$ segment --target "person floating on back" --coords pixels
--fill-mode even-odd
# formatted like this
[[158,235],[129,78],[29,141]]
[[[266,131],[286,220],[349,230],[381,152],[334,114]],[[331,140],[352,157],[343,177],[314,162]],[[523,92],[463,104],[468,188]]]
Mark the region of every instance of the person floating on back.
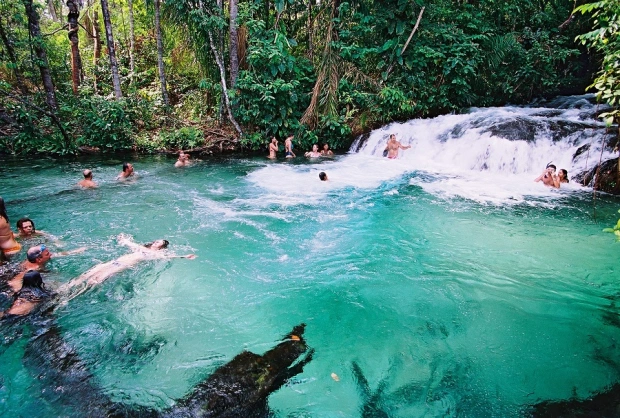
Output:
[[83,171],[83,173],[84,179],[80,181],[77,183],[79,187],[86,188],[96,188],[97,184],[93,181],[93,175],[92,170],[88,169],[87,169]]
[[403,146],[400,142],[396,140],[395,134],[391,134],[389,138],[388,142],[384,151],[384,156],[386,156],[390,159],[394,159],[398,158],[399,153],[399,149],[405,150],[411,148],[411,145]]

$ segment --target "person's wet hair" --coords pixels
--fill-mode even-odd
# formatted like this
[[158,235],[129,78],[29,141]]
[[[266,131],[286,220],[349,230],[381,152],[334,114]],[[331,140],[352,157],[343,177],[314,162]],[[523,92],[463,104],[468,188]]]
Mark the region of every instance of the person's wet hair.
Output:
[[546,167],[547,168],[554,168],[552,169],[557,170],[557,168],[554,164],[550,163],[548,163]]
[[568,174],[566,169],[560,169],[560,172],[562,172],[564,176],[564,180],[566,180],[566,183],[569,183]]
[[122,171],[125,172],[129,169],[129,167],[130,163],[126,162],[124,162],[122,167]]
[[28,249],[27,254],[27,260],[32,263],[36,263],[37,260],[46,249],[46,246],[43,244],[35,246],[34,246]]
[[[87,169],[83,171],[83,175],[85,179],[89,179],[92,178],[92,171],[88,169]],[[123,171],[125,171],[124,168]]]
[[[164,249],[168,247],[169,243],[169,241],[167,240],[161,240],[163,241],[163,245],[162,245],[161,249]],[[143,247],[149,248],[153,247],[151,246],[156,242],[151,242],[143,245],[145,246]]]
[[41,275],[38,271],[34,270],[28,270],[23,277],[22,287],[26,287],[43,289],[43,281]]
[[319,177],[321,181],[325,181],[327,180],[327,176],[325,172],[320,172],[319,175]]
[[16,223],[16,225],[18,229],[22,229],[24,223],[26,222],[30,222],[32,225],[33,233],[36,232],[35,223],[30,218],[24,217],[25,218],[20,218]]
[[9,223],[9,219],[6,210],[5,203],[2,197],[0,197],[0,216],[4,218],[5,219],[7,223]]

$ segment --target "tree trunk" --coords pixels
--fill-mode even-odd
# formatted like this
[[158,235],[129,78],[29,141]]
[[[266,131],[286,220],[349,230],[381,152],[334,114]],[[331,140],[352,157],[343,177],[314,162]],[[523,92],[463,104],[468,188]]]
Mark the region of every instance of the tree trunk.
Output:
[[5,30],[0,18],[0,36],[7,52],[7,54],[11,63],[12,64],[17,86],[23,95],[27,95],[28,91],[26,87],[20,70],[18,66],[14,48],[12,43],[8,37]]
[[238,27],[237,23],[238,5],[237,0],[229,0],[230,28],[230,87],[233,88],[235,87],[239,71],[238,50]]
[[135,69],[134,53],[135,51],[135,38],[134,23],[133,4],[133,0],[128,0],[129,15],[130,37],[130,46],[129,50],[130,64],[130,82],[133,82],[133,80]]
[[68,14],[68,35],[71,45],[71,57],[72,83],[73,93],[77,95],[79,86],[82,80],[83,80],[81,59],[79,51],[79,37],[78,33],[79,27],[78,21],[79,17],[79,6],[76,0],[67,0]]
[[236,130],[241,137],[242,131],[235,119],[231,109],[230,102],[228,95],[226,83],[225,70],[223,63],[223,60],[220,56],[216,48],[214,43],[213,38],[211,31],[209,31],[208,34],[211,48],[215,58],[215,60],[220,72],[220,77],[223,95],[228,115],[229,120]]
[[314,24],[313,26],[312,11],[312,1],[314,0],[308,0],[308,5],[307,9],[308,17],[307,25],[308,37],[308,47],[309,57],[311,61],[313,58],[313,41],[312,37],[313,31]]
[[54,112],[58,107],[55,94],[55,89],[49,68],[46,52],[44,46],[39,23],[39,17],[33,5],[33,0],[22,0],[25,7],[28,20],[29,32],[32,39],[33,48],[37,59],[37,64],[39,68],[46,96],[46,103]]
[[94,88],[95,92],[99,92],[98,83],[99,79],[98,74],[98,61],[101,55],[101,50],[102,44],[101,35],[98,17],[98,11],[94,10],[93,12],[92,27],[92,33],[94,37],[94,51],[93,55],[94,77]]
[[155,24],[157,47],[158,66],[161,89],[162,99],[165,105],[168,106],[169,104],[168,91],[167,93],[165,73],[163,58],[163,44],[161,31],[160,18],[160,0],[154,0],[155,16]]
[[59,22],[55,7],[53,0],[47,0],[47,7],[51,17],[54,22]]
[[[218,108],[218,123],[220,127],[222,126],[224,114],[224,91],[222,88],[221,93],[222,100],[221,98]],[[217,38],[219,50],[222,51],[224,50],[224,43],[223,30],[217,30]],[[217,0],[216,2],[220,17],[223,16],[223,0]]]
[[107,0],[101,0],[101,5],[104,23],[106,35],[106,39],[111,71],[115,98],[121,98],[122,94],[117,59],[116,60],[115,48],[109,10]]

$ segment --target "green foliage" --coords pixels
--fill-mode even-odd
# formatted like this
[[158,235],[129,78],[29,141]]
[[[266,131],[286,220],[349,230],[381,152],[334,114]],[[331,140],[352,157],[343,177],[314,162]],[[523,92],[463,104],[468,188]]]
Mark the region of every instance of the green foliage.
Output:
[[[603,229],[603,232],[607,232],[614,233],[616,236],[616,238],[619,242],[620,240],[620,218],[613,228],[607,228]],[[620,210],[617,211],[620,213]]]
[[199,146],[204,143],[204,133],[199,129],[192,127],[181,127],[183,128],[172,130],[162,130],[159,134],[159,142],[162,148],[169,149],[191,149]]
[[614,120],[620,120],[620,85],[618,81],[620,77],[620,2],[616,0],[605,0],[597,2],[585,4],[576,8],[574,12],[591,13],[594,20],[594,26],[593,30],[578,36],[577,40],[599,52],[603,56],[600,70],[597,77],[589,88],[594,88],[599,101],[609,104],[614,110],[600,115],[610,126]]

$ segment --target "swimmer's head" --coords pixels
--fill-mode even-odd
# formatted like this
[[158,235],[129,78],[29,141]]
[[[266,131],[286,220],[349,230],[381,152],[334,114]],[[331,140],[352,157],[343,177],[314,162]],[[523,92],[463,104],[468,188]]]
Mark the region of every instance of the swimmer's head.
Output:
[[328,177],[326,173],[324,172],[320,172],[319,175],[320,180],[323,181],[327,181],[328,179]]
[[43,281],[41,275],[38,271],[34,270],[28,270],[23,277],[23,285],[21,285],[25,288],[29,287],[32,288],[37,288],[42,289]]
[[133,167],[131,163],[129,163],[125,162],[124,164],[123,162],[122,170],[123,172],[127,172],[129,173],[133,172]]
[[161,239],[163,240],[157,240],[150,243],[144,245],[144,247],[155,250],[163,249],[167,248],[169,244],[169,240],[165,240]]
[[18,230],[26,235],[29,235],[35,233],[36,231],[34,222],[30,219],[26,217],[19,219],[16,224]]
[[84,179],[88,180],[92,179],[92,175],[93,175],[91,170],[89,169],[87,169],[83,171],[83,173]]
[[565,180],[567,184],[569,182],[567,170],[565,169],[560,169],[558,175],[559,176],[561,181],[563,181]]
[[314,144],[312,148],[313,152],[318,152],[318,144]]
[[47,261],[51,258],[52,254],[46,247],[43,243],[40,245],[34,246],[28,249],[27,254],[27,260],[32,263],[43,263]]
[[557,168],[554,164],[550,163],[548,163],[546,167],[547,169],[552,168],[554,172],[555,172]]

